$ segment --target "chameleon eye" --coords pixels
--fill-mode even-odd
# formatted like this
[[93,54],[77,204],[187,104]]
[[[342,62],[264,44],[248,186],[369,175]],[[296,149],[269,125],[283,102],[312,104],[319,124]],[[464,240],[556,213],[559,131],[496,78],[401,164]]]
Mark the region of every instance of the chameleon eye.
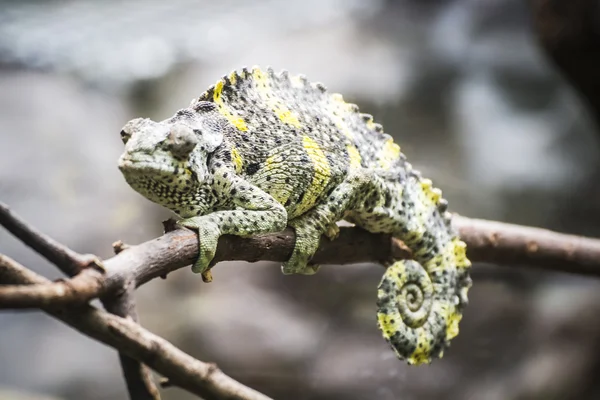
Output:
[[125,131],[126,130],[121,130],[120,135],[124,145],[125,144],[126,144],[130,137],[130,134]]

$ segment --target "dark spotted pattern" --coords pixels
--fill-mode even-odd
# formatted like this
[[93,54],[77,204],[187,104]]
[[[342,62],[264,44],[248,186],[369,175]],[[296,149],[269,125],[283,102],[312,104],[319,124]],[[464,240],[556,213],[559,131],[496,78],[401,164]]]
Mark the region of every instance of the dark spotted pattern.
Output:
[[369,115],[359,113],[357,105],[345,103],[340,95],[328,93],[323,85],[309,82],[303,77],[254,68],[241,70],[225,76],[184,109],[162,123],[140,118],[129,122],[121,133],[126,148],[120,160],[120,167],[128,183],[147,198],[167,207],[183,217],[179,224],[199,230],[199,257],[192,270],[205,274],[209,270],[219,236],[224,234],[247,235],[280,231],[288,225],[295,229],[297,240],[292,256],[283,266],[283,273],[314,274],[319,267],[310,263],[323,233],[332,239],[337,233],[335,222],[346,219],[372,232],[390,233],[404,241],[413,253],[415,261],[398,261],[388,268],[378,288],[378,325],[398,356],[412,364],[423,363],[440,356],[456,334],[471,282],[468,273],[470,264],[465,255],[465,247],[451,227],[447,204],[439,191],[412,169],[398,146]]

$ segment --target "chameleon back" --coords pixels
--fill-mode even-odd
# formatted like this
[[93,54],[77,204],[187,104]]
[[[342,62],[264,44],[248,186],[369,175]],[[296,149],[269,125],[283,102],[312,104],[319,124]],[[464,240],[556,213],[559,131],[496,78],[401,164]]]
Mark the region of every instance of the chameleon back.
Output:
[[359,113],[358,106],[344,102],[342,95],[329,93],[322,84],[309,82],[303,75],[291,76],[285,71],[276,74],[270,67],[265,72],[255,66],[251,71],[245,68],[225,76],[199,97],[196,101],[209,101],[217,104],[219,112],[228,119],[248,146],[249,152],[258,156],[255,151],[261,150],[261,139],[274,137],[272,145],[278,145],[286,141],[300,140],[303,136],[312,137],[323,151],[349,167],[382,168],[392,168],[400,161],[400,148],[395,144],[390,136],[384,133],[381,125],[374,123],[371,115]]

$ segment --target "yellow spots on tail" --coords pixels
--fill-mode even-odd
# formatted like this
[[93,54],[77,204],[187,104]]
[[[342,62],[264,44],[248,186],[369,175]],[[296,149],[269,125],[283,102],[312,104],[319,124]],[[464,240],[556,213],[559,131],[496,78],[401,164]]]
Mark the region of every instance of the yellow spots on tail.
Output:
[[243,119],[235,114],[224,101],[222,97],[222,93],[224,84],[223,80],[219,80],[214,87],[213,98],[214,103],[217,104],[220,113],[230,121],[235,127],[241,131],[247,131],[248,127]]
[[265,103],[277,116],[281,121],[294,127],[301,128],[302,126],[295,112],[291,111],[282,100],[278,98],[270,87],[270,77],[258,68],[254,68],[252,71],[252,75],[256,84],[256,88],[261,98]]
[[459,323],[462,318],[462,314],[457,311],[455,306],[450,305],[447,307],[446,322],[447,320],[446,327],[446,336],[449,341],[459,335]]
[[380,329],[384,337],[389,340],[394,333],[398,331],[402,331],[404,328],[401,321],[394,317],[390,315],[383,313],[377,313],[378,324]]
[[392,279],[396,285],[396,287],[403,287],[407,281],[408,277],[406,270],[406,266],[403,261],[398,261],[388,268],[388,271],[391,267],[393,272],[392,274],[388,274]]
[[243,160],[237,148],[233,147],[232,146],[231,152],[231,156],[233,163],[234,163],[236,172],[238,173],[242,172]]
[[452,240],[452,247],[453,257],[455,261],[457,268],[468,268],[472,265],[470,261],[466,255],[466,244],[457,237]]
[[350,144],[347,144],[347,151],[349,156],[350,162],[350,167],[353,168],[361,168],[362,158],[356,147],[352,144],[348,143]]
[[326,187],[329,182],[331,173],[329,164],[325,154],[317,142],[308,136],[304,135],[303,138],[303,147],[312,162],[313,168],[313,178],[309,187],[307,188],[300,204],[297,205],[294,215],[300,215],[309,210],[315,203]]
[[458,324],[462,318],[462,314],[458,312],[456,312],[456,310],[453,306],[452,308],[454,311],[448,317],[448,326],[446,329],[446,336],[449,340],[453,339],[458,336]]
[[416,330],[417,336],[417,345],[415,351],[407,358],[407,362],[412,365],[429,364],[431,359],[431,354],[432,348],[430,344],[432,337],[431,333],[422,327]]
[[454,265],[458,270],[468,268],[472,265],[470,261],[466,256],[466,244],[457,237],[455,237],[450,241],[448,242],[442,250],[442,254],[435,257],[427,263],[432,266],[442,260],[441,265],[437,268],[448,268]]
[[400,158],[400,147],[394,142],[392,138],[389,138],[384,144],[383,148],[378,156],[379,166],[384,169],[390,169],[395,162]]

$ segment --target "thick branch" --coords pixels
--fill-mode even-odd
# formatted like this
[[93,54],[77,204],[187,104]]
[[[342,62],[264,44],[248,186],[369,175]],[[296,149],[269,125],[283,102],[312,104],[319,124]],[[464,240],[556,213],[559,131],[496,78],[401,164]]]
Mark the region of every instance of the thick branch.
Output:
[[468,256],[474,261],[493,263],[498,265],[517,266],[524,268],[529,267],[591,276],[600,277],[600,239],[596,239],[572,235],[561,234],[549,230],[491,221],[458,217],[454,223],[468,247]]
[[[89,306],[79,306],[59,307],[45,306],[41,309],[81,332],[135,359],[148,365],[160,373],[168,377],[171,383],[209,400],[270,400],[267,396],[247,387],[227,376],[213,364],[208,364],[195,359],[180,350],[167,341],[146,330],[131,320],[112,315]],[[24,267],[7,257],[0,255],[0,281],[18,285],[45,284],[49,281]]]
[[[527,268],[538,268],[600,277],[600,240],[557,233],[548,230],[455,216],[454,222],[467,246],[467,252],[472,261]],[[105,275],[98,274],[94,269],[86,269],[73,279],[74,287],[79,287],[79,280],[89,280],[91,275],[97,281],[92,285],[98,297],[121,292],[132,282],[137,287],[155,278],[164,276],[170,272],[191,264],[197,256],[197,235],[192,231],[179,229],[155,239],[127,249],[103,262]],[[393,258],[410,258],[410,254],[399,241],[384,235],[371,234],[358,228],[342,228],[338,239],[331,241],[324,239],[313,261],[320,264],[345,264],[363,262],[376,262]],[[281,262],[289,258],[294,245],[295,238],[292,230],[288,229],[281,233],[245,238],[234,236],[221,236],[215,258],[216,262],[230,260],[243,260],[252,262],[264,260]],[[0,288],[0,308],[13,308],[20,305],[19,300],[11,297],[9,293],[15,287]],[[36,304],[47,304],[51,299],[44,298],[37,303],[27,299],[25,306]],[[91,293],[81,297],[83,303],[89,299]],[[29,290],[37,290],[40,285]]]

